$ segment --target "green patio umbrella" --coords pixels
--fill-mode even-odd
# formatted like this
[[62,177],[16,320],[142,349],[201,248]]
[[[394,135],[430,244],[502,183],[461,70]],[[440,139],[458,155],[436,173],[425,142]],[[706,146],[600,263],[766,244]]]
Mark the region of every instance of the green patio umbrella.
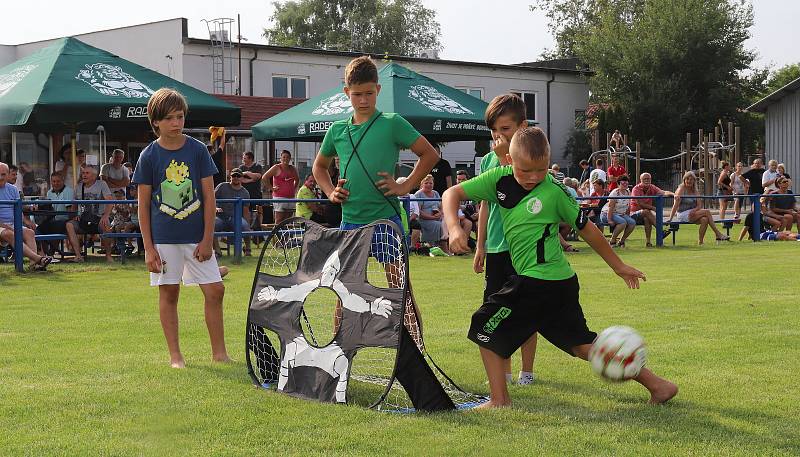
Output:
[[[490,139],[490,133],[484,122],[484,114],[487,106],[486,102],[394,63],[389,63],[379,70],[379,83],[382,88],[377,100],[377,110],[399,113],[431,142],[443,142],[465,140]],[[260,140],[321,141],[332,122],[352,116],[352,107],[342,88],[338,87],[252,126],[253,138]]]
[[97,126],[144,129],[149,129],[146,106],[151,94],[161,87],[175,88],[185,96],[189,105],[187,126],[218,126],[239,125],[241,109],[220,99],[154,71],[133,63],[101,49],[93,47],[72,37],[57,40],[54,44],[0,69],[0,125],[19,131],[53,132],[67,129],[87,132],[95,130]]

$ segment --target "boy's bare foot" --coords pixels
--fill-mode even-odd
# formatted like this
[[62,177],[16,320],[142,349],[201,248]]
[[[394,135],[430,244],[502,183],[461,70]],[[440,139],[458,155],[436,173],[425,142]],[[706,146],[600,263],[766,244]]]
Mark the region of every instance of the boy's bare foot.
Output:
[[223,355],[218,355],[212,356],[212,358],[213,362],[222,363],[230,363],[234,361],[226,354],[221,354]]
[[185,368],[185,364],[184,360],[181,358],[179,359],[175,359],[171,360],[170,365],[172,368],[181,369]]
[[495,403],[491,400],[488,401],[477,406],[471,409],[487,409],[502,408],[511,407],[511,402],[503,404]]
[[649,403],[652,404],[664,404],[672,398],[678,393],[678,386],[671,382],[666,380],[657,387],[657,388],[651,391],[651,397]]

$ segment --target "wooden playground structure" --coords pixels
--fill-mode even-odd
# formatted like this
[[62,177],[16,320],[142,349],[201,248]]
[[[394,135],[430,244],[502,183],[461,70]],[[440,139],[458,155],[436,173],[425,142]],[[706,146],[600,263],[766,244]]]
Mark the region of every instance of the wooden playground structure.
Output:
[[[685,173],[691,170],[698,176],[699,192],[704,195],[713,195],[721,161],[728,161],[732,167],[743,158],[741,150],[741,128],[728,121],[727,129],[723,129],[721,123],[713,128],[713,132],[706,133],[704,129],[698,129],[697,142],[693,144],[693,134],[686,132],[685,140],[680,143],[680,149],[678,153],[669,157],[653,158],[642,158],[641,142],[635,141],[633,150],[629,145],[629,138],[627,134],[622,135],[622,146],[615,148],[612,144],[612,133],[606,132],[606,149],[600,149],[598,134],[592,135],[592,147],[594,151],[588,159],[591,165],[596,158],[603,158],[607,166],[611,163],[611,156],[621,157],[621,163],[629,172],[636,171],[630,176],[633,182],[638,182],[642,169],[642,162],[664,162],[672,160],[676,160],[680,163],[672,168],[672,174],[667,181],[673,184],[679,183]],[[633,171],[629,166],[629,161],[633,161]]]

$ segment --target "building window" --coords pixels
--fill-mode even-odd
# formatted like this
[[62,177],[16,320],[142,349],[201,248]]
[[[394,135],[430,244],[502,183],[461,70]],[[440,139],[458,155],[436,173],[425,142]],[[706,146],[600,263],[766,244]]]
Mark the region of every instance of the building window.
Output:
[[538,121],[537,112],[537,94],[532,92],[514,91],[510,92],[521,97],[526,105],[526,116],[528,120]]
[[299,98],[303,99],[307,98],[307,82],[306,78],[291,78],[291,98]]
[[483,100],[483,88],[467,87],[458,87],[456,88],[470,95],[479,99]]
[[272,87],[273,85],[272,96],[275,97],[288,98],[288,81],[286,77],[282,77],[272,76]]
[[299,98],[303,99],[308,98],[308,77],[277,76],[272,76],[273,93],[272,97],[293,98]]

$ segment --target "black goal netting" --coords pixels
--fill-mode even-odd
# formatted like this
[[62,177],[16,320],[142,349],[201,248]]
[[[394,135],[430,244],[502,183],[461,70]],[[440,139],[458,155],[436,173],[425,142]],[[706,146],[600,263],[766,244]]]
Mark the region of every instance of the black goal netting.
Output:
[[470,407],[486,401],[486,397],[469,393],[460,388],[435,363],[424,345],[422,321],[408,280],[408,252],[402,230],[391,221],[380,221],[355,230],[344,231],[326,228],[305,219],[291,218],[276,226],[263,246],[252,288],[247,320],[246,355],[249,374],[256,385],[294,396],[328,402],[357,404],[381,410],[401,412],[450,410]]

